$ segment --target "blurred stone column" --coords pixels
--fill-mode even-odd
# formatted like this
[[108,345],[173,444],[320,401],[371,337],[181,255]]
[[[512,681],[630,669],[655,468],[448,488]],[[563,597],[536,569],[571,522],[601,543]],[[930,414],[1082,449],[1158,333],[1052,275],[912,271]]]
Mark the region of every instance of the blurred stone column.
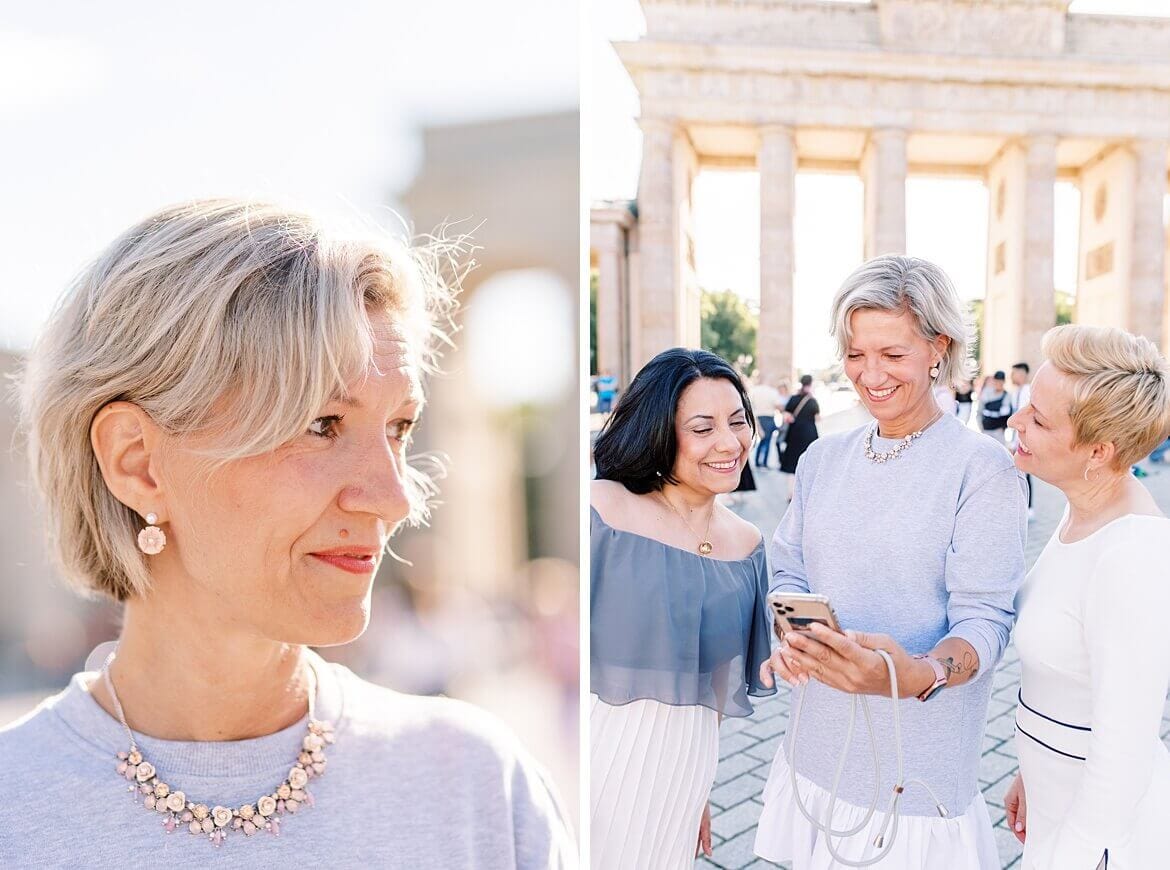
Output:
[[793,231],[795,196],[796,150],[793,128],[772,124],[761,129],[758,157],[761,226],[760,241],[760,306],[757,339],[757,365],[762,382],[775,386],[780,378],[790,379],[793,373],[793,304],[794,246]]
[[698,300],[692,277],[692,243],[689,231],[690,195],[691,182],[697,167],[693,148],[684,129],[674,121],[658,119],[642,119],[643,140],[641,170],[638,190],[640,323],[630,325],[640,333],[640,359],[633,361],[632,369],[638,370],[654,355],[672,346],[698,344]]
[[1005,367],[1019,361],[1026,361],[1035,369],[1041,361],[1041,341],[1044,334],[1055,325],[1055,292],[1053,275],[1055,227],[1054,214],[1057,161],[1056,157],[1057,139],[1054,135],[1032,136],[1025,144],[1024,218],[1022,227],[1023,259],[1021,274],[1020,325],[1016,358],[1004,360]]
[[907,173],[906,131],[895,128],[879,128],[871,131],[862,159],[862,172],[864,183],[864,253],[867,260],[879,255],[891,253],[900,254],[906,251],[906,209],[905,188]]
[[622,313],[625,234],[617,223],[593,224],[591,235],[592,245],[598,260],[597,301],[596,305],[597,333],[597,370],[599,374],[607,371],[616,376],[625,384],[626,374],[623,370],[622,361],[625,338],[622,327]]
[[1165,230],[1163,217],[1164,199],[1167,187],[1167,142],[1163,140],[1138,140],[1133,146],[1136,162],[1136,173],[1133,203],[1133,253],[1129,286],[1129,307],[1127,328],[1135,334],[1143,335],[1156,343],[1162,341],[1165,322]]

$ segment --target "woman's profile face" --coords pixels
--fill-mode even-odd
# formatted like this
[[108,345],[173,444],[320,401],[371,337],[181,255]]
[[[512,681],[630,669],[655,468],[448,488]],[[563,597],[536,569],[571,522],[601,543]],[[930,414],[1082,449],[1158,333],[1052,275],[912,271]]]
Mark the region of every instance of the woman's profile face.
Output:
[[680,395],[675,417],[675,429],[677,449],[672,476],[680,483],[702,493],[724,493],[734,491],[738,485],[752,435],[740,394],[732,383],[724,378],[704,378],[695,379]]
[[934,402],[932,391],[934,383],[928,372],[946,350],[948,339],[942,336],[932,342],[923,337],[914,314],[908,311],[895,312],[877,309],[857,309],[850,316],[851,341],[845,352],[845,371],[869,413],[881,423],[898,421],[920,410],[926,401]]
[[[362,633],[368,621],[371,585],[386,542],[410,511],[404,451],[423,399],[413,355],[403,332],[388,315],[371,315],[375,339],[374,366],[361,381],[348,385],[353,405],[333,400],[303,434],[269,454],[233,461],[210,477],[202,477],[196,457],[177,439],[165,457],[168,536],[173,542],[153,560],[178,561],[178,576],[190,577],[190,589],[177,591],[191,597],[190,607],[214,607],[224,619],[247,625],[262,637],[285,642],[324,645],[348,642]],[[315,554],[340,548],[363,559],[327,559]]]
[[1010,417],[1006,424],[1020,434],[1014,459],[1018,469],[1055,485],[1083,478],[1091,448],[1087,446],[1076,447],[1074,426],[1068,412],[1073,399],[1073,385],[1070,377],[1046,362],[1039,368],[1033,381],[1030,402]]

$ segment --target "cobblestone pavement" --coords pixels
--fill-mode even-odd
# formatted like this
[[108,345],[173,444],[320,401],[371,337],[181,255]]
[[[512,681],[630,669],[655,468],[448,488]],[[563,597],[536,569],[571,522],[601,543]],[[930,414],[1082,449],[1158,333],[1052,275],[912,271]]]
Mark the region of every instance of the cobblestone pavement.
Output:
[[[756,857],[752,850],[766,777],[788,722],[789,692],[783,683],[777,696],[756,702],[753,717],[724,721],[720,734],[720,760],[711,795],[713,858],[696,861],[699,867],[740,868],[777,866]],[[983,745],[980,782],[993,822],[1003,868],[1018,868],[1022,848],[1006,826],[1002,799],[1018,768],[1014,748],[1014,715],[1019,677],[1019,663],[1014,647],[1010,645],[994,676],[994,686]],[[779,471],[764,470],[756,472],[757,492],[742,494],[732,508],[758,525],[769,539],[786,507],[787,482]],[[1035,519],[1029,526],[1026,554],[1029,569],[1053,533],[1064,511],[1065,499],[1058,490],[1034,479]],[[1143,465],[1151,474],[1143,480],[1165,511],[1170,514],[1170,467]],[[823,434],[857,425],[867,417],[857,409],[829,417],[821,427]],[[1170,745],[1170,702],[1163,717],[1162,738]]]

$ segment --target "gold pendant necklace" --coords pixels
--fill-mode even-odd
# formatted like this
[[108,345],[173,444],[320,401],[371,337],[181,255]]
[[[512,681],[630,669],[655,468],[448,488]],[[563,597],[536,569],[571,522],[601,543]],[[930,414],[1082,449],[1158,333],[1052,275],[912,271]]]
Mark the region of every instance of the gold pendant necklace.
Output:
[[[715,509],[714,502],[708,517],[706,529],[704,535],[699,538],[700,542],[698,546],[697,551],[700,555],[709,556],[713,550],[713,546],[709,538],[710,527]],[[682,513],[671,503],[664,494],[660,492],[661,498],[672,511],[680,518],[691,533],[698,537],[693,528]]]
[[281,816],[295,813],[302,807],[312,807],[315,801],[308,787],[309,780],[325,773],[325,746],[334,742],[332,723],[315,719],[315,703],[318,681],[313,664],[308,663],[314,684],[309,694],[308,732],[302,742],[302,750],[283,782],[272,792],[238,808],[207,804],[188,799],[184,792],[173,789],[163,781],[155,767],[145,759],[128,724],[111,679],[109,669],[117,651],[108,656],[102,669],[102,675],[121,724],[129,739],[129,750],[117,753],[117,773],[131,783],[128,789],[137,800],[141,795],[143,807],[158,814],[167,833],[186,826],[191,835],[203,835],[217,848],[234,832],[250,836],[262,830],[276,836],[280,836]]

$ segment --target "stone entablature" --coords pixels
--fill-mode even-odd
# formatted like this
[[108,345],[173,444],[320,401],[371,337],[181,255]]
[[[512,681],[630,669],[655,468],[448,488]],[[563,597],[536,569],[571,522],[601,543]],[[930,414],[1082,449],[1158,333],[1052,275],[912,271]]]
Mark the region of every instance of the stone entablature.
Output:
[[[791,374],[794,178],[800,168],[860,173],[865,184],[865,257],[906,249],[905,180],[912,172],[970,174],[988,182],[994,204],[989,223],[985,344],[994,369],[1039,356],[1039,339],[1055,320],[1052,278],[1054,181],[1061,177],[1089,187],[1083,198],[1078,303],[1109,321],[1170,345],[1170,318],[1165,318],[1166,237],[1161,208],[1170,162],[1170,20],[1068,15],[1066,0],[876,0],[872,5],[796,0],[643,0],[648,35],[615,47],[639,91],[644,139],[638,196],[637,261],[628,264],[643,307],[630,321],[633,369],[670,344],[691,344],[697,329],[690,251],[691,183],[701,165],[749,167],[759,171],[761,194],[760,370],[766,379]],[[1112,216],[1096,229],[1096,193],[1105,184]]]
[[876,4],[820,2],[813,0],[648,0],[643,3],[647,26],[646,40],[656,42],[763,44],[774,46],[941,53],[988,57],[1063,57],[1067,60],[1106,59],[1131,64],[1143,60],[1165,63],[1170,54],[1170,23],[1167,19],[1066,13],[1069,4],[1061,0],[880,0]]
[[673,118],[698,123],[766,124],[777,123],[833,127],[901,126],[927,132],[1016,135],[1038,129],[1063,137],[1170,137],[1170,62],[1157,67],[1090,64],[1075,70],[1046,62],[1011,63],[887,54],[868,56],[809,50],[779,52],[758,47],[630,44],[617,47],[640,92],[643,117]]

